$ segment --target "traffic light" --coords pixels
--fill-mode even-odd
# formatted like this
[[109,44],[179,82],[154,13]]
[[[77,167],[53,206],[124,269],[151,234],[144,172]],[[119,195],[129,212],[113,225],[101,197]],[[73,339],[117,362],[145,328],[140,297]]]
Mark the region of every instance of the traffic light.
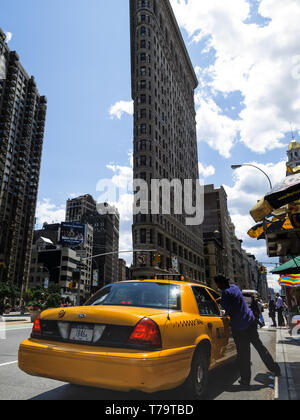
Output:
[[77,282],[73,281],[69,283],[69,288],[71,289],[75,289],[76,287],[76,283]]
[[153,254],[152,260],[153,264],[158,265],[161,263],[161,255],[159,254]]

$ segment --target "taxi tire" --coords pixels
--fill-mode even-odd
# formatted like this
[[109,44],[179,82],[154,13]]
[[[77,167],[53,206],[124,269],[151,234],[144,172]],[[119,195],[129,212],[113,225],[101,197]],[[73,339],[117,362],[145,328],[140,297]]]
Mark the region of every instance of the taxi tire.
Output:
[[184,385],[184,390],[186,395],[188,399],[199,400],[205,399],[208,389],[208,384],[209,362],[209,355],[201,351],[198,351],[195,355],[192,364],[190,374],[186,381]]

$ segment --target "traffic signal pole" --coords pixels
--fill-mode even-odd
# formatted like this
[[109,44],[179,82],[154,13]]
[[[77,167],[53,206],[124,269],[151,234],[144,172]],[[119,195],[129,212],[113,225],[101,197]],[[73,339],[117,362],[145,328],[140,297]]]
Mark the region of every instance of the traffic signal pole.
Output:
[[134,253],[139,252],[157,252],[157,250],[131,250],[127,251],[114,251],[112,252],[95,255],[91,257],[86,257],[82,259],[82,261],[91,260],[98,257],[106,256],[116,254]]

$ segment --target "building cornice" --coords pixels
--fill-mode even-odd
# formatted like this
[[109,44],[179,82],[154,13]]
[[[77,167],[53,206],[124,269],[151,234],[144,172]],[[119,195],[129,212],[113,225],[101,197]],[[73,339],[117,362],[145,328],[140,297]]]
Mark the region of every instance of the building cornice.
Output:
[[194,67],[192,63],[188,52],[180,29],[176,18],[169,0],[163,0],[161,1],[165,1],[166,7],[168,11],[170,19],[174,26],[179,42],[181,45],[184,55],[185,58],[189,67],[190,67],[191,73],[194,79],[195,85],[194,84],[194,89],[196,89],[197,88],[199,83],[197,77],[195,73]]
[[[192,63],[189,55],[178,24],[171,5],[169,0],[159,0],[164,2],[170,21],[173,27],[182,52],[185,59],[194,83],[193,89],[195,90],[198,86],[199,83]],[[135,0],[130,0],[130,15],[132,20],[130,29],[131,37],[131,55],[132,75],[135,74],[135,57],[134,53],[135,49],[135,37],[136,39],[135,26],[136,28],[135,21],[136,17],[134,12],[135,10]],[[132,98],[135,99],[133,92],[132,93]]]

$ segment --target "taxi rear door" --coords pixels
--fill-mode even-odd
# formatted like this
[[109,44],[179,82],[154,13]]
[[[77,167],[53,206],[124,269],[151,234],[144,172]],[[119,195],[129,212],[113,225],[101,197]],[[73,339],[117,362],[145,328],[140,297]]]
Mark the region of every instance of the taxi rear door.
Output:
[[207,330],[207,334],[210,336],[212,345],[212,365],[216,365],[226,361],[230,356],[230,331],[228,321],[222,315],[218,306],[204,287],[198,286],[193,286],[192,288],[197,304],[200,316]]

